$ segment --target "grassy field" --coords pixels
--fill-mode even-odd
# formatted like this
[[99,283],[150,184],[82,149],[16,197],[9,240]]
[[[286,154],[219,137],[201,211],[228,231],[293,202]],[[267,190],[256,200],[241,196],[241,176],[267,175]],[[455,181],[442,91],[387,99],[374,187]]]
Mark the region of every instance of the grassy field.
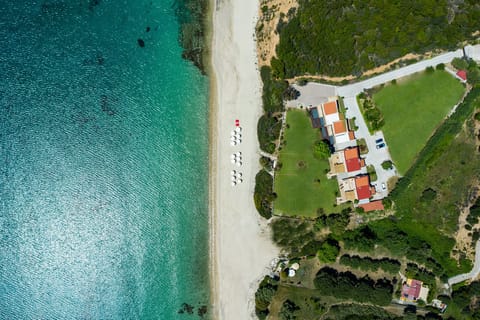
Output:
[[385,120],[385,124],[382,129],[391,154],[399,172],[403,175],[412,164],[418,153],[424,146],[431,134],[462,96],[464,88],[460,82],[444,71],[436,71],[432,73],[423,73],[415,74],[405,81],[389,85],[374,94],[373,99],[376,105],[381,111]]
[[[338,190],[338,185],[336,179],[327,179],[325,171],[329,169],[328,160],[319,160],[313,156],[313,148],[314,142],[320,138],[320,133],[318,129],[313,129],[309,118],[305,110],[289,110],[287,113],[287,123],[289,127],[285,131],[285,145],[279,155],[279,160],[282,164],[282,168],[276,173],[274,190],[278,196],[274,203],[274,213],[278,215],[316,217],[318,208],[323,208],[326,213],[339,212],[341,208],[333,206],[336,200],[335,194]],[[316,181],[320,178],[320,182]]]
[[[475,142],[474,122],[471,118],[472,110],[480,108],[480,89],[474,89],[465,100],[454,115],[440,128],[424,150],[416,163],[401,180],[390,196],[396,205],[399,227],[410,235],[414,235],[427,241],[432,247],[432,256],[440,262],[450,275],[459,271],[449,258],[449,254],[454,244],[452,237],[456,231],[460,209],[466,202],[480,175],[479,155]],[[465,265],[461,270],[468,270],[469,266]],[[470,118],[463,126],[465,118]]]

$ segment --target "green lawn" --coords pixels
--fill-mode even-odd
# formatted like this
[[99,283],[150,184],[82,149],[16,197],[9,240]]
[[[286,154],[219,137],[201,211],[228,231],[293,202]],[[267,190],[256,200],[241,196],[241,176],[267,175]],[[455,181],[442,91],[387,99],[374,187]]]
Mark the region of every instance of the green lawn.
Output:
[[465,90],[461,83],[445,71],[436,71],[432,73],[423,72],[412,76],[404,82],[388,85],[373,95],[373,99],[376,105],[381,111],[385,120],[385,124],[382,129],[391,154],[399,172],[403,175],[412,164],[417,155],[424,146],[430,136],[460,98]]
[[[318,208],[322,208],[328,213],[340,211],[340,207],[334,208],[338,186],[336,179],[327,179],[325,171],[329,169],[328,160],[319,160],[313,156],[313,148],[314,142],[320,138],[320,133],[318,129],[313,129],[309,118],[305,110],[289,110],[287,113],[287,123],[289,127],[285,129],[285,145],[279,155],[279,160],[282,164],[282,168],[276,173],[274,189],[278,196],[274,203],[274,213],[278,215],[316,217]],[[320,183],[315,180],[320,179]],[[304,165],[298,165],[303,162]]]

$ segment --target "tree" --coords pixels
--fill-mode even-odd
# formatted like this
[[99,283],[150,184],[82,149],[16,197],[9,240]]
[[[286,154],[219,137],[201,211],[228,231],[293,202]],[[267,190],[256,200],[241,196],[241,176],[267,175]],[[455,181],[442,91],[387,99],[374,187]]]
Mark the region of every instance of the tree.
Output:
[[288,299],[282,304],[282,307],[279,314],[281,320],[292,320],[297,319],[296,312],[296,311],[301,309],[292,301]]
[[313,148],[313,153],[316,158],[321,159],[328,159],[328,158],[330,155],[330,146],[325,140],[315,141]]
[[388,170],[393,168],[393,162],[389,160],[387,160],[383,162],[382,163],[381,165],[383,169]]
[[328,239],[327,241],[323,242],[319,249],[317,253],[317,255],[320,261],[326,263],[331,263],[335,262],[336,258],[338,255],[340,249],[337,241],[333,239]]
[[468,62],[461,58],[454,58],[452,61],[452,65],[458,70],[466,70],[468,67]]

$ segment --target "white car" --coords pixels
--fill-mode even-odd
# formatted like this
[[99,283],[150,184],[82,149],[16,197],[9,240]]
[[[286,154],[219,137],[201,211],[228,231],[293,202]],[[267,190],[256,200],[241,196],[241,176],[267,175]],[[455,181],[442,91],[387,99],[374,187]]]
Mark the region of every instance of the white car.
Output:
[[381,184],[382,190],[386,191],[384,190],[388,189],[386,188],[386,184],[384,183]]

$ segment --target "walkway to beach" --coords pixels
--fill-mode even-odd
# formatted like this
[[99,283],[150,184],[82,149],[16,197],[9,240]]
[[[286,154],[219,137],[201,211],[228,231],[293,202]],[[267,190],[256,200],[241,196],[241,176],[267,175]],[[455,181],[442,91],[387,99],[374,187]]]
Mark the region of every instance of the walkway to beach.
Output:
[[479,274],[480,272],[480,240],[478,240],[476,245],[475,252],[475,258],[474,265],[472,269],[469,273],[462,274],[452,277],[448,279],[448,285],[451,286],[457,283],[459,283],[470,279],[471,280],[475,279]]

